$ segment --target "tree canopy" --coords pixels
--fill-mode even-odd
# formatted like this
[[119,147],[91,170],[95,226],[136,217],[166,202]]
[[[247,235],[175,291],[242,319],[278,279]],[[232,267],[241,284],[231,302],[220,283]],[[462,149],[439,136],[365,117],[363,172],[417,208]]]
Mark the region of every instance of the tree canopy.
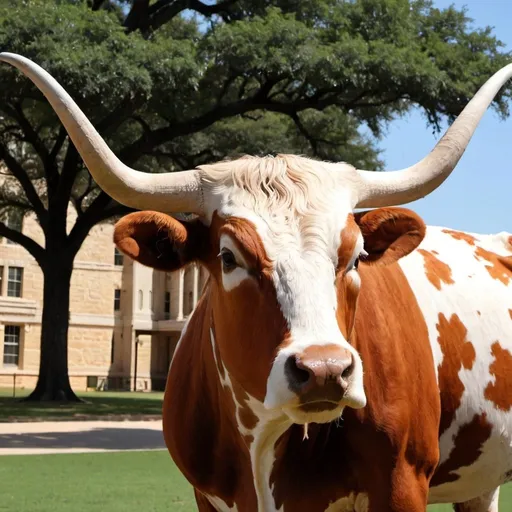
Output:
[[[298,153],[335,161],[346,161],[359,167],[378,171],[384,169],[377,142],[389,123],[417,105],[424,111],[427,123],[436,131],[444,117],[453,120],[487,78],[511,59],[489,27],[475,28],[465,10],[436,8],[430,0],[220,0],[216,2],[195,0],[5,0],[0,8],[0,49],[27,56],[51,73],[69,92],[124,163],[148,172],[179,170],[241,154]],[[0,192],[0,209],[35,213],[45,235],[45,247],[0,222],[0,234],[22,245],[36,258],[46,276],[60,258],[71,264],[88,231],[96,224],[127,211],[97,188],[47,101],[33,85],[14,68],[0,65],[0,154],[8,173]],[[506,117],[512,89],[509,84],[492,103],[498,113]],[[67,234],[65,221],[70,200],[78,212],[77,221]],[[51,350],[65,350],[66,341],[48,341]],[[54,363],[48,374],[68,372]],[[58,335],[67,336],[67,323]]]

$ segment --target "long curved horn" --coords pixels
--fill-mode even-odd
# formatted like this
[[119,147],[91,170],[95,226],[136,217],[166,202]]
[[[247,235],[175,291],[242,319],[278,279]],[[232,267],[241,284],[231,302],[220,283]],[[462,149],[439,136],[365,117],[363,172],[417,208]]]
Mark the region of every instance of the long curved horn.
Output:
[[413,166],[400,170],[388,172],[372,172],[357,169],[358,181],[358,186],[356,207],[377,207],[390,206],[408,203],[426,196],[440,186],[453,170],[462,156],[482,117],[498,92],[512,75],[512,63],[497,72],[483,85],[446,132],[442,138],[428,155]]
[[48,100],[60,119],[94,179],[102,189],[121,204],[141,210],[145,209],[158,210],[164,212],[185,212],[202,213],[201,186],[197,171],[186,171],[171,173],[153,174],[137,171],[123,164],[114,154],[72,98],[52,76],[35,63],[15,53],[0,53],[0,60],[12,64],[24,74],[38,87]]

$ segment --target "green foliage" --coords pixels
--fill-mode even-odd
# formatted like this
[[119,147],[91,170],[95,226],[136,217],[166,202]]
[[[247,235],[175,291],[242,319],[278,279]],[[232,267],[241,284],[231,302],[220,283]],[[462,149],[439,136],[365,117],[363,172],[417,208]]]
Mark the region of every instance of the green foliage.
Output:
[[[223,20],[220,16],[190,16],[189,11],[178,12],[155,31],[142,28],[144,18],[157,16],[174,2],[163,2],[161,10],[139,14],[141,28],[123,26],[132,2],[99,2],[103,8],[91,11],[92,2],[27,0],[11,3],[0,9],[0,48],[25,55],[40,64],[60,81],[105,135],[112,147],[133,164],[140,160],[144,170],[173,169],[211,159],[246,152],[296,151],[334,160],[346,160],[371,169],[382,169],[375,141],[357,135],[361,124],[367,124],[377,137],[387,123],[416,104],[424,108],[430,122],[437,127],[444,113],[453,118],[468,101],[480,84],[507,61],[490,29],[472,29],[466,13],[453,9],[434,9],[430,1],[382,0],[336,1],[332,0],[263,2],[259,1],[219,2],[228,4]],[[46,147],[51,150],[59,132],[59,124],[42,96],[14,69],[3,65],[0,70],[2,84],[0,109],[20,102],[33,125],[44,124],[40,134]],[[493,103],[499,112],[506,115],[510,88]],[[17,122],[6,110],[4,119],[11,127]]]

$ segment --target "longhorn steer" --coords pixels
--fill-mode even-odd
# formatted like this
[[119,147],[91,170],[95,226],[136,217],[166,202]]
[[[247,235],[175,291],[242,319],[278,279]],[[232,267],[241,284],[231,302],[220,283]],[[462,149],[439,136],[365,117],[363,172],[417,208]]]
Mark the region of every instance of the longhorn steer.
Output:
[[[476,235],[428,226],[412,211],[392,207],[424,196],[439,186],[455,167],[486,108],[512,73],[512,64],[495,74],[481,89],[428,156],[408,169],[386,173],[369,173],[344,164],[320,162],[288,155],[221,162],[180,173],[149,175],[128,168],[117,159],[63,88],[37,65],[20,56],[3,53],[0,59],[15,65],[41,89],[55,109],[97,183],[117,201],[144,211],[127,215],[116,224],[115,242],[123,252],[144,265],[171,272],[194,260],[208,268],[211,277],[183,333],[170,367],[164,402],[164,435],[172,458],[193,487],[200,511],[424,511],[428,503],[453,502],[457,511],[489,512],[498,510],[498,489],[512,474],[512,239],[508,234]],[[197,213],[196,219],[183,223],[167,214],[186,211]],[[380,207],[374,210],[352,213],[356,207]]]

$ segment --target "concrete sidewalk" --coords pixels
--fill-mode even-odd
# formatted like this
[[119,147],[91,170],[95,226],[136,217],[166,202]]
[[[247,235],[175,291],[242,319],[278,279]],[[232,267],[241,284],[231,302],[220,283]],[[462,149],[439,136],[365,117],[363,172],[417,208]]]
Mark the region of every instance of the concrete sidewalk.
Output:
[[0,455],[44,454],[57,453],[79,453],[92,452],[158,450],[165,449],[161,419],[151,421],[85,421],[6,423],[0,424]]

